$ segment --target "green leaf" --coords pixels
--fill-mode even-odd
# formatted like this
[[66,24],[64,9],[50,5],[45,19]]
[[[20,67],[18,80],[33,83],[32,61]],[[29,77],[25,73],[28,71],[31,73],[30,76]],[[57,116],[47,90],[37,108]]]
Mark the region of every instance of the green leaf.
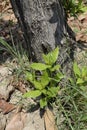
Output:
[[81,119],[81,121],[86,121],[87,123],[87,114],[83,115],[83,117]]
[[37,90],[33,90],[33,91],[26,92],[23,96],[25,98],[30,97],[31,98],[35,98],[41,95],[41,91]]
[[49,55],[46,55],[44,54],[42,55],[45,62],[45,63],[49,65],[50,63],[49,59]]
[[64,75],[60,72],[59,71],[56,75],[55,79],[59,81],[64,78]]
[[42,84],[38,81],[37,82],[35,79],[33,83],[35,88],[39,90],[43,89],[42,88]]
[[47,94],[47,90],[45,89],[43,89],[42,92],[46,97]]
[[83,84],[84,82],[84,80],[80,78],[78,78],[76,83],[79,84]]
[[40,108],[45,108],[43,107],[47,106],[47,102],[46,98],[42,98],[41,100],[40,98]]
[[74,85],[75,80],[74,82],[73,78],[69,77],[68,79],[72,85],[73,83]]
[[81,72],[79,67],[78,66],[76,62],[74,62],[73,66],[73,70],[75,75],[80,77],[81,76]]
[[87,77],[87,67],[85,65],[82,69],[82,76],[83,78]]
[[33,76],[30,72],[26,71],[25,74],[26,81],[27,80],[31,82],[33,81]]
[[11,46],[4,40],[0,37],[0,44],[4,46],[11,55],[15,57],[18,57],[17,53],[13,47]]
[[82,7],[81,10],[82,12],[86,12],[87,11],[87,7],[85,6],[86,7]]
[[46,64],[53,65],[57,60],[59,52],[59,48],[58,47],[56,48],[51,52],[50,51],[47,55],[43,54],[43,58]]
[[47,95],[52,98],[52,97],[56,97],[56,94],[57,96],[59,89],[60,91],[60,87],[59,86],[57,87],[50,87],[47,92]]
[[80,88],[82,91],[87,92],[87,90],[86,86],[82,86],[81,84]]
[[54,67],[50,69],[52,72],[58,70],[59,70],[60,66],[61,65],[55,65]]
[[45,71],[44,71],[42,76],[41,77],[41,83],[44,89],[49,83],[50,81],[50,79],[47,72]]
[[39,71],[46,70],[46,69],[52,67],[50,65],[46,65],[42,63],[32,63],[30,66],[32,69],[39,70]]

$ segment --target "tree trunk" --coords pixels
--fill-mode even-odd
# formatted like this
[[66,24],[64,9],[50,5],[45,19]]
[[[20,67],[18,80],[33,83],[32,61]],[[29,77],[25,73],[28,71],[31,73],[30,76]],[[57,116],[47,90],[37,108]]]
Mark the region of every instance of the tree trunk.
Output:
[[42,53],[46,53],[50,51],[56,47],[57,46],[59,46],[60,50],[60,55],[58,61],[66,72],[71,69],[71,63],[73,56],[73,50],[74,42],[75,38],[73,34],[74,34],[67,24],[66,19],[66,18],[63,7],[62,8],[61,0],[10,0],[15,14],[18,20],[21,25],[22,29],[23,30],[27,48],[29,50],[29,54],[30,58],[32,58],[33,61],[42,61]]

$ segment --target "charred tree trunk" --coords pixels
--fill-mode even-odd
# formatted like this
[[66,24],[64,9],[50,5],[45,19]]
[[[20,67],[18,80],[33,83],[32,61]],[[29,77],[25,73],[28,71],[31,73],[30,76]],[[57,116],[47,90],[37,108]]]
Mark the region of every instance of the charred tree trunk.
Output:
[[56,47],[57,46],[59,46],[60,50],[60,56],[58,60],[58,61],[62,66],[65,71],[70,70],[71,68],[71,63],[73,56],[73,49],[74,41],[75,39],[72,31],[68,26],[66,20],[66,18],[63,7],[62,8],[61,0],[10,0],[15,14],[18,20],[21,25],[24,35],[26,41],[26,45],[29,51],[29,55],[32,60],[37,61],[42,61],[42,53],[46,53],[50,51]]

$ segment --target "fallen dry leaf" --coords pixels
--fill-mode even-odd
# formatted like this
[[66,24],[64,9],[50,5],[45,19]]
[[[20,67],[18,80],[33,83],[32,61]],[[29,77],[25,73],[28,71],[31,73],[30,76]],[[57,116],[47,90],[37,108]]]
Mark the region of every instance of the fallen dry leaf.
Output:
[[5,101],[6,100],[0,99],[0,108],[3,113],[3,114],[7,114],[8,113],[16,108],[15,105],[12,104]]
[[13,86],[23,93],[23,94],[27,92],[25,84],[21,81],[15,82],[13,80],[12,84]]
[[14,75],[11,81],[11,85],[15,87],[17,89],[24,94],[25,93],[27,92],[25,83],[21,80],[20,79],[16,81],[16,77]]
[[45,125],[46,130],[58,130],[56,124],[55,123],[55,119],[53,114],[51,110],[47,109],[44,115],[44,119]]
[[76,35],[76,41],[82,41],[82,43],[85,42],[87,42],[87,12],[84,13],[79,15],[77,19],[73,19],[71,16],[68,20],[68,23],[69,25],[75,33]]
[[87,16],[87,12],[85,13],[84,13],[78,16],[78,18],[80,21],[86,18]]
[[23,94],[27,92],[25,85],[22,81],[19,81],[18,84],[17,88],[23,93]]
[[25,121],[26,119],[26,113],[20,112],[19,113],[15,113],[17,114],[13,116],[13,117],[6,127],[6,129],[4,130],[23,130]]
[[76,40],[79,41],[80,40],[84,42],[84,43],[87,42],[87,33],[85,36],[84,33],[78,33],[76,37]]

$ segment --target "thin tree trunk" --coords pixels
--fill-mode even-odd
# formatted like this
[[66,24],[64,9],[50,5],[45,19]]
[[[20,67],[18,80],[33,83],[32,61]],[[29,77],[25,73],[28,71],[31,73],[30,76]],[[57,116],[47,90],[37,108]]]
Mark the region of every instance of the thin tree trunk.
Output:
[[33,61],[42,61],[42,53],[46,53],[50,51],[56,47],[57,46],[59,46],[60,50],[60,55],[58,61],[62,66],[65,72],[66,71],[71,69],[71,62],[73,58],[73,50],[74,42],[75,38],[72,31],[68,26],[66,20],[66,18],[63,7],[62,8],[61,0],[10,0],[15,14],[23,30],[27,48],[28,49],[30,58],[32,58]]

